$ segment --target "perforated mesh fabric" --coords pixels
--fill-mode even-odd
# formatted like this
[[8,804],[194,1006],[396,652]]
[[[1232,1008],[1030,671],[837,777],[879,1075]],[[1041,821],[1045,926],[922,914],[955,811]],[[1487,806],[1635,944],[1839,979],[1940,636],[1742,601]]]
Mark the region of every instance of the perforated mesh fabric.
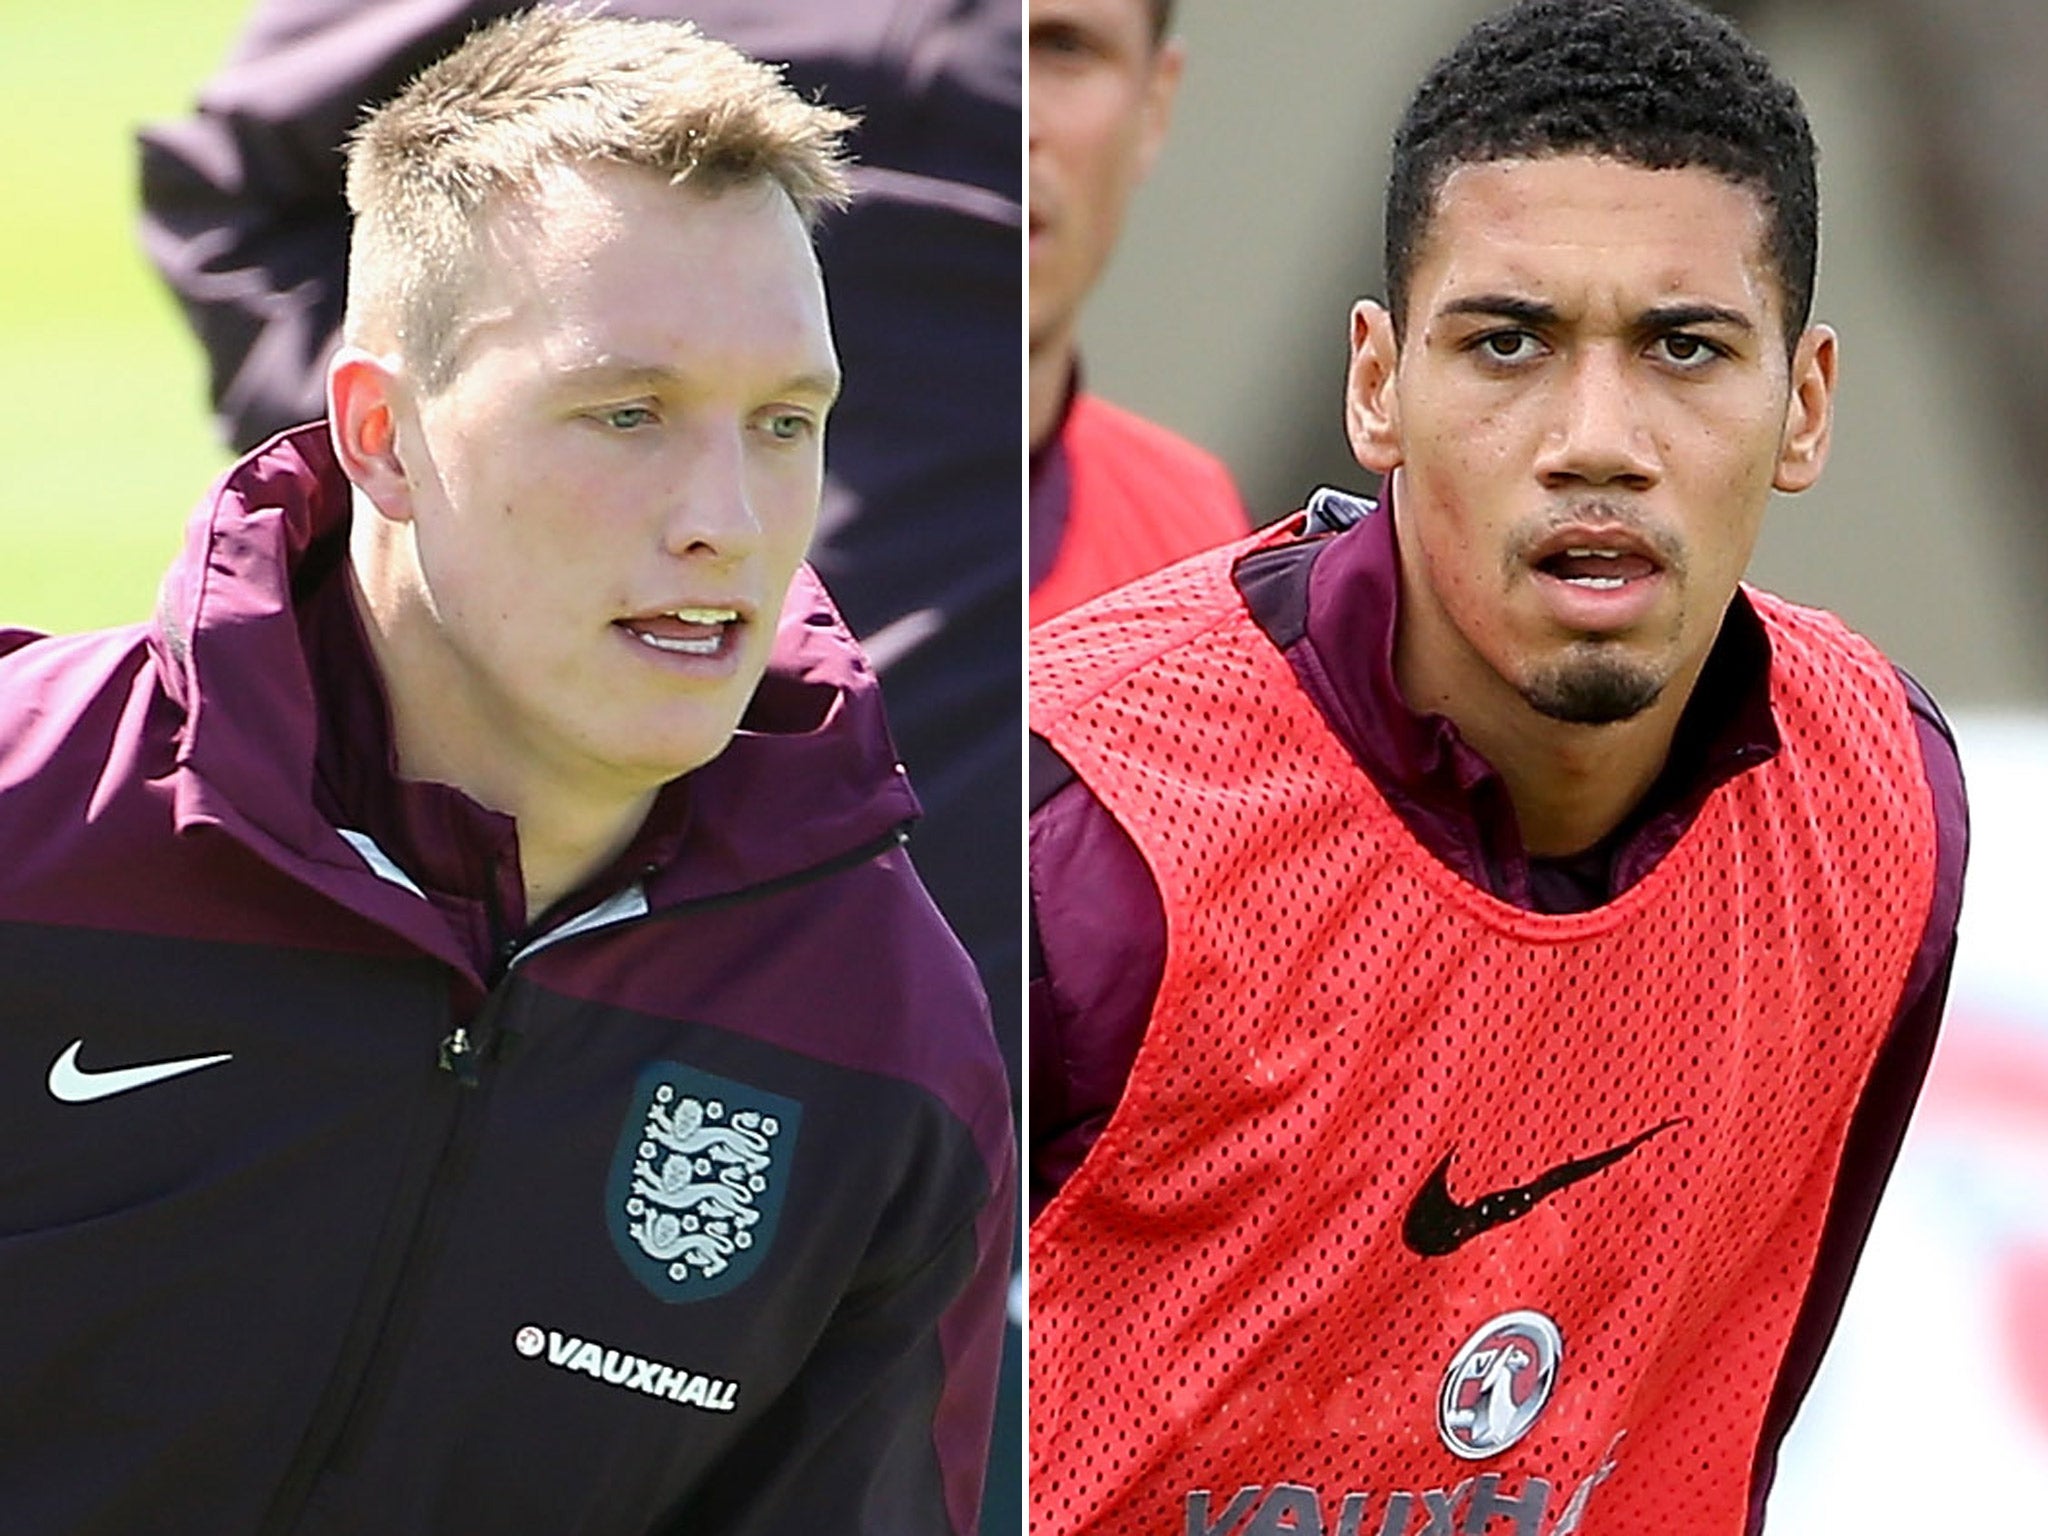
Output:
[[[1242,1487],[1317,1489],[1331,1530],[1343,1494],[1369,1490],[1357,1536],[1439,1491],[1491,1473],[1500,1499],[1546,1492],[1546,1534],[1583,1484],[1587,1532],[1740,1532],[1761,1420],[1812,1265],[1850,1114],[1894,1009],[1932,897],[1933,814],[1901,688],[1882,657],[1831,619],[1753,594],[1773,641],[1772,689],[1784,750],[1715,793],[1661,865],[1607,907],[1560,917],[1519,911],[1462,882],[1414,841],[1329,730],[1228,586],[1238,547],[1173,570],[1034,635],[1033,721],[1129,831],[1156,875],[1169,923],[1166,976],[1124,1099],[1098,1145],[1031,1231],[1031,1486],[1034,1536],[1207,1531]],[[1562,1331],[1564,1356],[1550,1402],[1520,1442],[1478,1461],[1455,1457],[1440,1438],[1438,1396],[1454,1352],[1490,1318],[1535,1308]],[[1679,1122],[1438,1257],[1404,1244],[1403,1216],[1445,1156],[1450,1197],[1469,1205],[1670,1122]],[[1302,1530],[1267,1495],[1267,1516],[1214,1530]]]
[[1030,592],[1029,609],[1033,624],[1201,550],[1245,536],[1248,522],[1226,468],[1213,456],[1156,425],[1084,392],[1074,398],[1060,432],[1068,473],[1068,499],[1056,560]]

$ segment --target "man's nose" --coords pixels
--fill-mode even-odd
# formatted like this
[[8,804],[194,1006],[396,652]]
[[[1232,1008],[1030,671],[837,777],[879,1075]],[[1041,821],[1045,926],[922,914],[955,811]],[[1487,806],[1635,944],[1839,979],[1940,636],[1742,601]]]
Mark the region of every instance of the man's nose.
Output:
[[669,480],[663,527],[664,547],[675,556],[734,561],[750,556],[758,549],[761,529],[749,492],[744,427],[738,424],[706,425],[686,436]]
[[1658,480],[1658,454],[1640,381],[1633,378],[1628,359],[1613,349],[1595,346],[1576,355],[1558,377],[1558,393],[1535,469],[1546,486],[1555,489],[1580,484],[1646,489]]

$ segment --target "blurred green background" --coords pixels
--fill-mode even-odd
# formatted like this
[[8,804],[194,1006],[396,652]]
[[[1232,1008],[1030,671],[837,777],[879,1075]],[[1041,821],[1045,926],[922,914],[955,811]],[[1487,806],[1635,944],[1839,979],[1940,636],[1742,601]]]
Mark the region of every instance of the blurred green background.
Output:
[[0,625],[70,630],[145,618],[192,504],[227,458],[213,434],[204,397],[202,356],[137,243],[135,127],[185,113],[223,56],[245,10],[245,0],[89,0],[76,6],[0,1],[0,407]]

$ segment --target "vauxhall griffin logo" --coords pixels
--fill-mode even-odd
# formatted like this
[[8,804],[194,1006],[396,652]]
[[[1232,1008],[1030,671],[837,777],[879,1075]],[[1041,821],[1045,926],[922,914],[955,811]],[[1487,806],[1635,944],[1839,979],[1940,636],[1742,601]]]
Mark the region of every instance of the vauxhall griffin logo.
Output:
[[671,1303],[707,1299],[733,1289],[755,1271],[773,1240],[802,1109],[792,1100],[676,1063],[661,1062],[643,1071],[612,1167],[608,1197],[613,1241],[626,1264],[654,1294]]
[[1537,1311],[1513,1311],[1494,1318],[1477,1331],[1454,1355],[1440,1390],[1438,1419],[1440,1435],[1448,1448],[1461,1458],[1478,1461],[1510,1448],[1529,1432],[1551,1396],[1562,1356],[1562,1337],[1552,1320]]

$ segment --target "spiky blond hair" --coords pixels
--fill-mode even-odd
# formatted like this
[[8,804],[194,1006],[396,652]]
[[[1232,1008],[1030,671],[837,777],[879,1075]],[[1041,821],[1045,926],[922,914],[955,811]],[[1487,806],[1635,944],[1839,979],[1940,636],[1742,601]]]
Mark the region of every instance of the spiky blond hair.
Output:
[[808,225],[849,195],[843,139],[854,118],[796,95],[778,72],[682,22],[615,18],[542,7],[485,26],[365,119],[348,143],[347,194],[354,215],[344,336],[361,346],[399,350],[427,389],[447,382],[465,286],[474,275],[478,221],[496,195],[533,191],[550,170],[601,163],[648,169],[707,195],[745,184],[772,183],[786,194]]

